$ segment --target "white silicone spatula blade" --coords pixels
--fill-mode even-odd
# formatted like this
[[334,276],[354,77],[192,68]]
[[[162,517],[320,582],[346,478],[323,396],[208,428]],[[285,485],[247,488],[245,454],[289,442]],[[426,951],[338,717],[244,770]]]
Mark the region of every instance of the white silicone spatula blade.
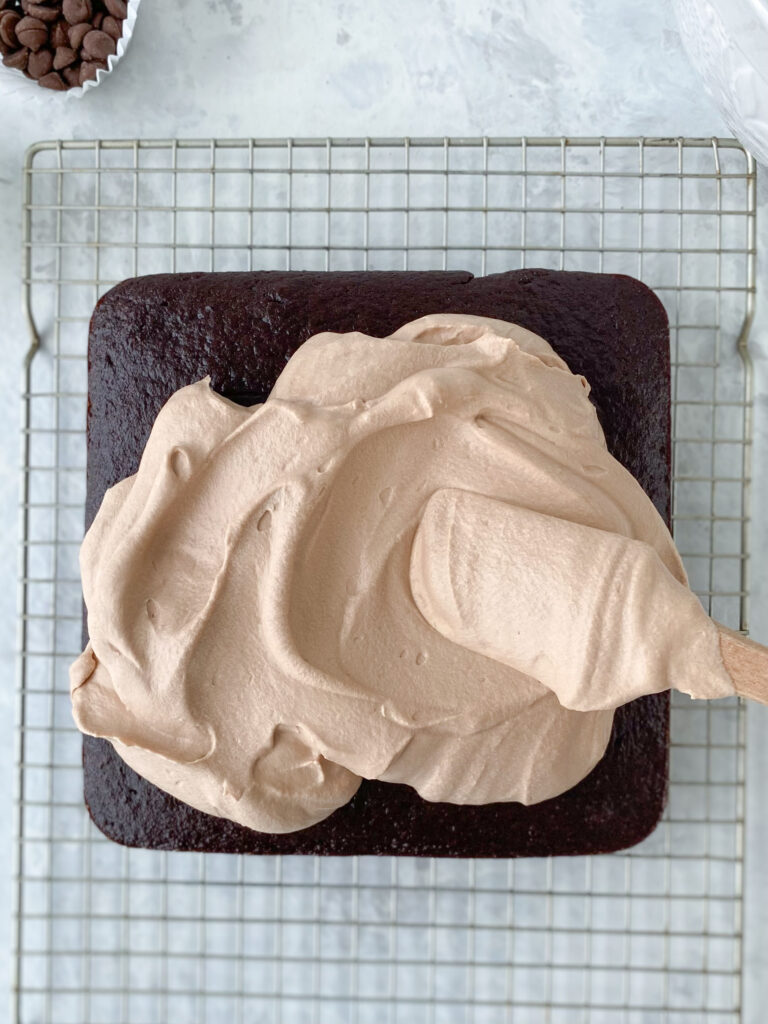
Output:
[[450,640],[523,671],[554,691],[563,706],[582,711],[616,707],[641,695],[675,687],[699,699],[732,696],[735,690],[726,662],[737,665],[736,675],[751,679],[757,671],[756,644],[745,648],[726,638],[726,654],[721,654],[721,634],[688,587],[672,575],[653,546],[609,530],[603,530],[465,491],[445,489],[434,493],[425,507],[412,550],[410,577],[413,599],[429,623]]

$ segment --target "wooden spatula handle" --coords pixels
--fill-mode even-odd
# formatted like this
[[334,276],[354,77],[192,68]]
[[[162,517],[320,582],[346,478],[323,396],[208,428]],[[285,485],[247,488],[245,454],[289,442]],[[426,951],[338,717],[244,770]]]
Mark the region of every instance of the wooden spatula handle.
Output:
[[737,694],[764,704],[768,704],[768,647],[763,646],[716,622],[720,637],[720,649],[724,664],[732,678]]

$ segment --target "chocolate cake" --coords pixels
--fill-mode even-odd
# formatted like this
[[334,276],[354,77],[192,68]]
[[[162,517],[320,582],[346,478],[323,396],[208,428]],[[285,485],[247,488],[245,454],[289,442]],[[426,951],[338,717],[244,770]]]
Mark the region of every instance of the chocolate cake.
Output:
[[[320,331],[358,331],[380,337],[423,315],[439,312],[467,313],[516,322],[545,338],[574,371],[586,376],[610,452],[636,477],[667,522],[670,514],[669,338],[666,312],[651,291],[631,277],[528,269],[476,279],[464,272],[360,273],[244,273],[164,275],[125,281],[101,299],[92,318],[89,351],[88,473],[87,522],[89,526],[108,487],[135,472],[157,412],[174,391],[209,374],[213,388],[246,405],[265,398],[289,357],[302,342]],[[581,783],[554,799],[527,807],[513,802],[467,807],[425,802],[408,786],[364,781],[351,802],[312,828],[284,835],[258,833],[227,820],[211,817],[174,799],[135,774],[104,740],[84,736],[85,799],[94,822],[108,837],[127,845],[161,849],[251,853],[378,854],[473,857],[508,857],[611,852],[640,842],[657,824],[666,796],[668,749],[668,694],[634,700],[616,712],[611,740],[603,759]]]

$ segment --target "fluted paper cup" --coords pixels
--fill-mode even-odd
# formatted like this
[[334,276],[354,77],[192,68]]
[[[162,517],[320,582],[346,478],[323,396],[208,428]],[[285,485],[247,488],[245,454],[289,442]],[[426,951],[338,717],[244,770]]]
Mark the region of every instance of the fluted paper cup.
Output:
[[45,96],[68,100],[81,98],[102,83],[108,76],[112,74],[128,48],[132,37],[141,0],[128,0],[127,16],[122,23],[122,36],[117,42],[116,53],[107,58],[107,69],[97,71],[96,79],[87,81],[83,86],[70,88],[61,92],[40,87],[36,81],[29,79],[19,71],[5,67],[0,62],[0,96],[11,98],[18,97],[22,99],[34,96]]

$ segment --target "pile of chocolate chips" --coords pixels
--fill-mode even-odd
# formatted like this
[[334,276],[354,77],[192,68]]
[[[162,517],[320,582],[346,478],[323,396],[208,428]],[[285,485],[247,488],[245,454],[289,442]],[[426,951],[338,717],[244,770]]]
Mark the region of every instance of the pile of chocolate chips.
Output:
[[107,69],[107,57],[116,53],[117,42],[122,35],[123,22],[127,14],[127,0],[0,0],[0,53],[5,66],[19,70],[45,88],[60,91],[79,86],[96,77],[99,68]]

